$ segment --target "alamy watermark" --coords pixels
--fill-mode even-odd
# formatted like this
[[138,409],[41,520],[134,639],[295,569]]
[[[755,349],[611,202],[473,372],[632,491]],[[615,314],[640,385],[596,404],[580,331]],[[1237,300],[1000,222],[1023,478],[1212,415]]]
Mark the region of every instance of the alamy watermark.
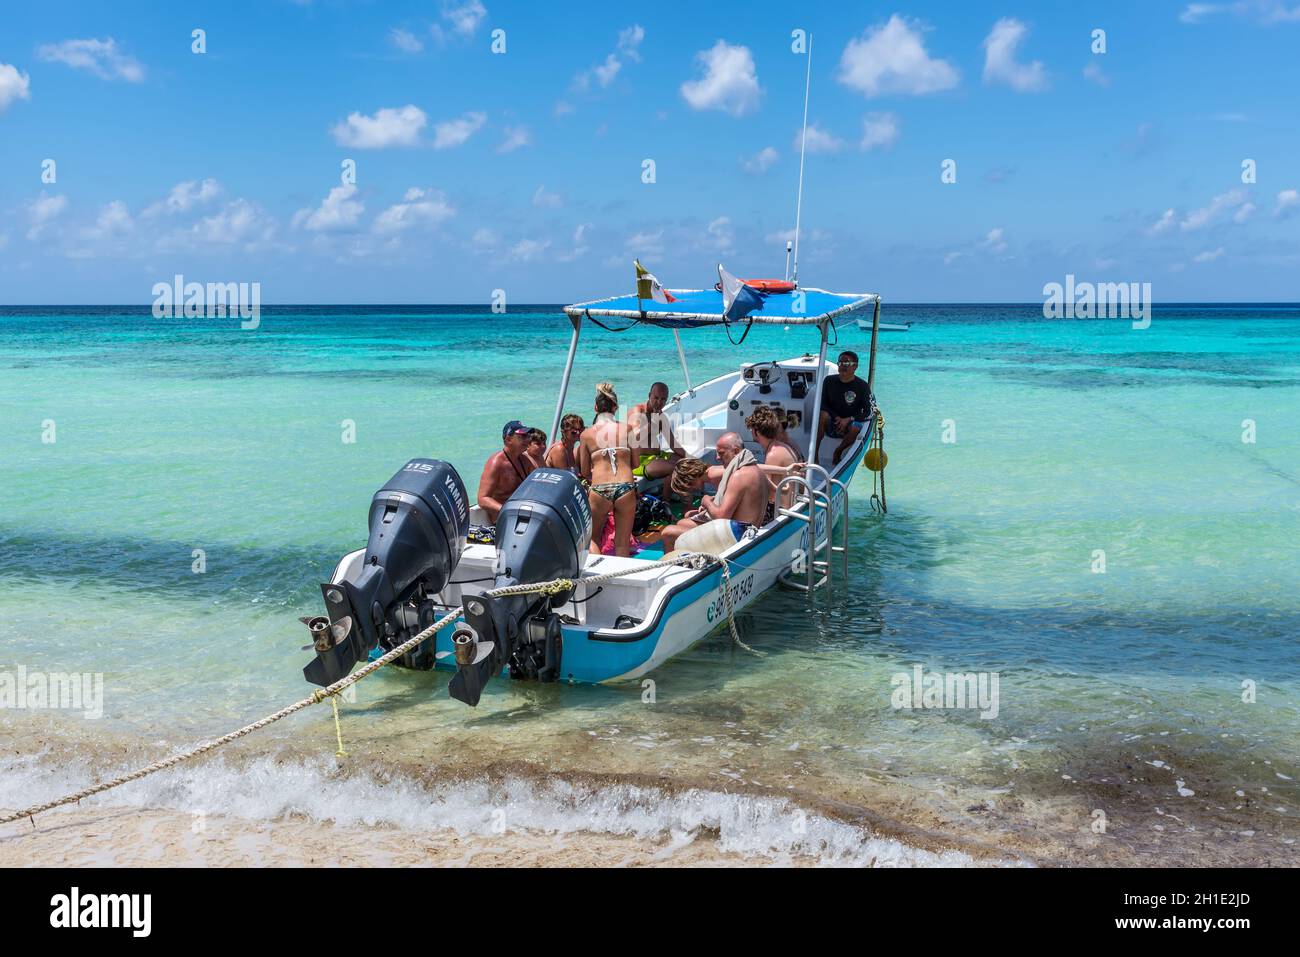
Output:
[[926,673],[920,664],[914,666],[911,673],[899,672],[892,676],[891,706],[896,710],[948,709],[965,710],[978,710],[980,719],[995,720],[999,711],[999,672],[962,673],[946,672]]
[[20,664],[15,671],[0,671],[0,709],[42,709],[81,710],[86,719],[100,719],[103,715],[103,673],[73,673],[30,671]]
[[240,318],[241,329],[252,330],[260,326],[261,282],[240,282],[212,283],[186,282],[182,274],[176,274],[172,283],[158,282],[152,288],[153,301],[152,312],[153,318]]
[[1043,314],[1046,319],[1109,319],[1118,318],[1133,319],[1133,329],[1146,329],[1151,325],[1151,282],[1113,283],[1076,282],[1074,274],[1067,274],[1065,283],[1049,282],[1043,286],[1044,301]]

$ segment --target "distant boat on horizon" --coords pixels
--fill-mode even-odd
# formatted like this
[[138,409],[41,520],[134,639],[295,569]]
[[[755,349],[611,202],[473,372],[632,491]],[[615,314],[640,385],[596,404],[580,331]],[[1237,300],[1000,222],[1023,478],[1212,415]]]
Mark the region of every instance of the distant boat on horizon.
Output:
[[[895,323],[879,322],[878,327],[879,331],[884,332],[909,332],[912,322],[900,323]],[[872,320],[860,317],[856,320],[859,328],[870,332],[873,327]]]

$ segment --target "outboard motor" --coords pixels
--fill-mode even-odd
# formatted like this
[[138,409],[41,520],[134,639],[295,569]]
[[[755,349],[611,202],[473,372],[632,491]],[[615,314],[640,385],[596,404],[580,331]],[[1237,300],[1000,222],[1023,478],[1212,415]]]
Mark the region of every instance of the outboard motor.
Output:
[[[583,567],[592,535],[592,520],[586,491],[570,471],[544,468],[532,471],[504,505],[495,526],[497,554],[493,589],[564,578],[577,579]],[[458,670],[448,685],[451,696],[475,707],[487,682],[507,666],[512,677],[549,682],[561,676],[562,641],[560,621],[554,610],[569,600],[573,589],[550,595],[536,593],[496,597],[470,596],[465,601],[465,622],[452,637]]]
[[432,596],[444,588],[462,556],[469,524],[469,506],[464,486],[455,468],[444,462],[423,458],[410,460],[373,497],[369,513],[370,534],[361,569],[340,582],[321,585],[329,617],[307,619],[317,657],[303,669],[307,680],[325,687],[343,677],[380,642],[389,650],[435,621]]

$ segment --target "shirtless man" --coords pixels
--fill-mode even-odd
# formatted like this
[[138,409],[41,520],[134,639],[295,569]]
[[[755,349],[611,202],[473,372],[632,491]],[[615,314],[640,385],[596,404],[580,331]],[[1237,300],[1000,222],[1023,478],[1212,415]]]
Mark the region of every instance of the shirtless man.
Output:
[[[656,479],[668,476],[678,461],[686,457],[686,453],[678,445],[667,416],[662,413],[669,397],[669,388],[664,382],[656,382],[651,386],[647,400],[632,407],[628,414],[628,425],[633,434],[633,439],[639,459],[638,466],[647,479]],[[670,451],[665,451],[662,446],[665,441]]]
[[628,427],[617,419],[618,400],[611,383],[603,382],[598,385],[594,408],[596,415],[593,424],[581,433],[577,450],[578,467],[582,477],[590,481],[589,496],[593,533],[591,549],[594,554],[601,554],[600,543],[610,512],[615,516],[615,555],[629,557],[630,542],[637,504],[636,479],[632,472],[632,451],[628,443]]
[[[763,524],[771,521],[775,515],[776,503],[776,486],[782,476],[793,473],[801,458],[791,446],[781,441],[779,437],[784,430],[782,420],[774,409],[765,405],[758,405],[747,419],[746,424],[758,444],[763,448],[764,456],[762,468],[769,486],[769,499]],[[782,505],[787,507],[793,502],[793,492],[788,488],[783,495]]]
[[[715,519],[730,519],[738,539],[750,525],[762,525],[770,495],[770,484],[756,462],[735,468],[731,473],[719,501],[716,496],[704,495],[700,508],[687,513],[683,520],[665,529],[662,536],[665,554],[673,549],[678,538],[690,530]],[[719,437],[716,448],[717,457],[724,471],[736,457],[747,451],[740,437],[733,431]]]
[[531,468],[526,459],[530,430],[517,420],[512,420],[505,425],[502,432],[503,449],[490,457],[484,467],[477,492],[477,503],[487,514],[489,523],[494,525],[503,505],[520,485]]
[[586,427],[581,416],[571,413],[565,415],[561,421],[560,438],[550,446],[545,455],[545,466],[553,468],[567,470],[581,477],[574,449]]

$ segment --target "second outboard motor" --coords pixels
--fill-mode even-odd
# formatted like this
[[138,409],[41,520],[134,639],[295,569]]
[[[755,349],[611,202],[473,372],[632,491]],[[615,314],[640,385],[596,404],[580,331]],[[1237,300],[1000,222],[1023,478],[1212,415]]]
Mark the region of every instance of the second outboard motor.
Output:
[[431,615],[406,608],[412,599],[434,595],[445,587],[461,557],[469,524],[469,507],[464,485],[453,466],[433,459],[412,459],[373,496],[369,513],[369,538],[361,569],[340,582],[321,585],[329,617],[308,620],[317,657],[303,669],[307,680],[325,687],[346,675],[383,639],[388,648],[432,623]]
[[[538,583],[562,578],[577,579],[584,565],[592,536],[592,522],[586,491],[570,471],[544,468],[532,471],[504,505],[495,526],[497,554],[493,589],[524,583]],[[532,594],[496,597],[472,596],[465,600],[465,625],[460,626],[453,637],[458,670],[449,683],[449,694],[474,707],[486,683],[508,665],[512,677],[554,682],[561,676],[562,639],[559,619],[553,610],[570,599],[572,589],[556,595]]]

